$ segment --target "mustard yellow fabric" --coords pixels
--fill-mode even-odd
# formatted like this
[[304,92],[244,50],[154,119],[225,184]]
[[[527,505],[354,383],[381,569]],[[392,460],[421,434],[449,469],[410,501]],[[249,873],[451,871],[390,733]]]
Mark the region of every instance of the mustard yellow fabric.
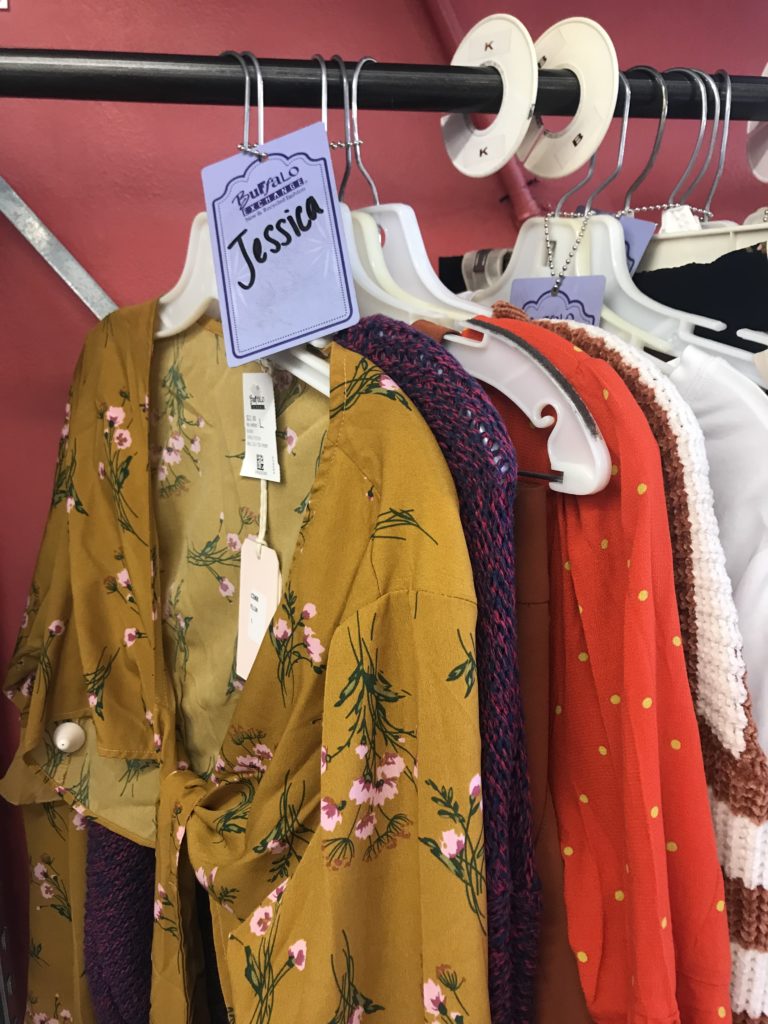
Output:
[[[453,484],[436,442],[406,395],[371,363],[334,343],[330,346],[331,402],[288,377],[275,379],[282,482],[269,485],[268,541],[279,552],[284,595],[247,681],[233,674],[241,541],[258,530],[260,483],[239,476],[243,446],[241,374],[261,367],[226,368],[218,323],[207,320],[169,342],[153,342],[155,303],[116,311],[91,332],[77,368],[59,454],[53,504],[7,688],[23,714],[20,752],[0,792],[28,806],[31,875],[38,894],[53,870],[81,915],[84,886],[81,848],[88,818],[157,850],[151,1021],[203,1021],[193,889],[203,884],[210,899],[219,974],[230,1017],[239,1024],[343,1024],[489,1020],[477,689],[452,685],[475,635],[476,600]],[[56,994],[67,993],[74,1022],[92,1020],[82,989],[82,926],[53,911],[70,931],[70,955],[30,974],[31,1011],[54,1015]],[[52,731],[61,720],[77,720],[87,732],[87,744],[72,756],[54,749]],[[52,809],[66,826],[63,837],[44,832]]]

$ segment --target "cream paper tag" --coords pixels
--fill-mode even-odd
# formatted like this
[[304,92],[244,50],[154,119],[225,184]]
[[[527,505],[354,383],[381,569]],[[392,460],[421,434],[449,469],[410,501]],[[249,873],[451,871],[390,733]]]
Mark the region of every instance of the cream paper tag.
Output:
[[241,555],[239,608],[239,626],[236,657],[236,673],[243,681],[248,677],[268,628],[279,604],[282,592],[282,582],[278,557],[275,551],[253,536],[248,536],[242,544]]
[[245,440],[245,455],[240,475],[280,483],[280,469],[277,452],[276,419],[273,382],[269,373],[243,373],[243,397]]
[[663,211],[661,216],[660,233],[665,234],[702,230],[702,224],[688,205],[683,205],[672,207]]

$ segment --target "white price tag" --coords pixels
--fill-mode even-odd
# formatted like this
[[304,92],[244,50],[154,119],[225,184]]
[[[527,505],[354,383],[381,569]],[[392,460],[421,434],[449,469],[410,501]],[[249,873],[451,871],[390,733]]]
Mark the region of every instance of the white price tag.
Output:
[[703,230],[701,223],[688,205],[677,206],[662,211],[660,232],[664,234]]
[[280,601],[282,590],[282,582],[277,553],[253,536],[248,536],[243,543],[241,550],[240,592],[239,603],[239,627],[236,658],[236,673],[242,680],[247,679],[269,626]]
[[243,398],[245,441],[245,455],[240,475],[280,483],[280,469],[277,451],[276,418],[272,377],[267,373],[243,373]]

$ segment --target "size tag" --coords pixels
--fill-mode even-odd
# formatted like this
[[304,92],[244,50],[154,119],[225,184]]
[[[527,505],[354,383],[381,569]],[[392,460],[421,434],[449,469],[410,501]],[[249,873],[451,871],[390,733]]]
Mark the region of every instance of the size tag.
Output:
[[606,283],[606,277],[597,275],[565,277],[556,294],[552,294],[554,278],[521,278],[512,282],[509,301],[524,311],[533,319],[546,318],[568,320],[599,326]]
[[654,222],[626,215],[622,215],[618,218],[624,233],[627,262],[630,275],[634,275],[639,265],[657,226]]
[[241,476],[277,482],[281,479],[277,452],[276,419],[273,382],[269,373],[244,373],[242,378],[245,442],[245,455],[240,473]]
[[702,224],[687,204],[667,209],[662,212],[660,232],[666,234],[702,230]]
[[232,366],[308,341],[356,323],[359,317],[336,192],[327,137],[323,124],[318,122],[265,144],[260,149],[269,155],[265,161],[241,153],[202,169],[202,175],[221,312],[227,361]]
[[282,590],[282,581],[277,554],[273,549],[259,542],[256,537],[248,536],[242,544],[241,555],[239,611],[239,627],[236,657],[236,673],[243,680],[247,679],[267,630],[280,601]]

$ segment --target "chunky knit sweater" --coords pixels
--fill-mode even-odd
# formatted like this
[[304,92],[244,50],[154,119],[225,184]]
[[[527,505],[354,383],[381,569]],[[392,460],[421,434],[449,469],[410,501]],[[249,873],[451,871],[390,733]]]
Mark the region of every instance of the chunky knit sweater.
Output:
[[647,417],[661,450],[682,636],[700,734],[721,865],[724,870],[733,966],[731,993],[735,1024],[768,1024],[768,764],[759,744],[752,716],[736,610],[716,520],[703,434],[693,413],[661,369],[631,345],[596,328],[546,320],[544,324],[595,357],[605,360],[619,373]]
[[483,755],[484,816],[489,934],[489,981],[493,1024],[525,1024],[533,1020],[533,999],[540,897],[535,876],[524,725],[517,673],[513,517],[516,476],[515,452],[502,421],[483,390],[439,344],[402,323],[375,315],[342,333],[339,339],[345,346],[371,359],[393,378],[415,404],[433,432],[454,478],[478,600],[477,661]]

